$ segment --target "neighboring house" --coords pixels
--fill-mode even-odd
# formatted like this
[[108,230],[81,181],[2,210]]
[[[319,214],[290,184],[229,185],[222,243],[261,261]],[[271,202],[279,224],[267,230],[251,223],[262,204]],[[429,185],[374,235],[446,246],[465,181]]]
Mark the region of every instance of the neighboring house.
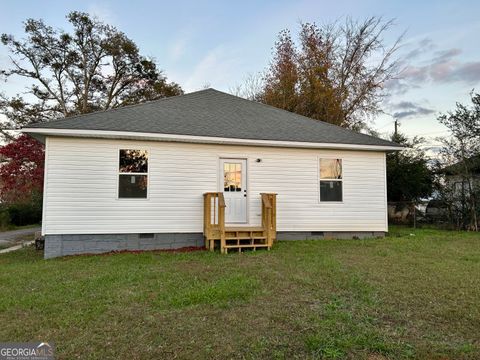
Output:
[[[469,193],[470,186],[474,189],[480,188],[480,155],[479,155],[465,159],[470,176],[468,178],[464,176],[465,172],[465,163],[461,162],[458,162],[443,169],[442,172],[445,176],[445,181],[447,186],[452,189],[453,195],[456,199],[467,197]],[[471,184],[468,183],[470,179]]]
[[[444,168],[440,170],[439,174],[444,176],[444,191],[442,196],[434,196],[434,199],[430,201],[427,207],[426,214],[428,218],[434,221],[445,221],[449,219],[453,220],[459,224],[467,220],[469,216],[467,214],[470,208],[469,204],[470,198],[470,190],[477,194],[480,190],[480,154],[466,159],[466,163],[460,161]],[[468,173],[466,177],[465,164],[467,165]]]
[[[221,239],[222,244],[237,244],[238,249],[255,243],[261,248],[261,240],[267,238],[266,247],[270,248],[272,239],[304,239],[330,237],[356,237],[381,236],[388,230],[387,213],[385,152],[402,149],[398,144],[352,131],[211,89],[185,95],[33,125],[22,130],[46,144],[46,155],[42,232],[45,236],[45,258],[80,253],[94,253],[126,249],[157,249],[204,245],[204,237]],[[226,228],[221,227],[222,209],[225,217]]]

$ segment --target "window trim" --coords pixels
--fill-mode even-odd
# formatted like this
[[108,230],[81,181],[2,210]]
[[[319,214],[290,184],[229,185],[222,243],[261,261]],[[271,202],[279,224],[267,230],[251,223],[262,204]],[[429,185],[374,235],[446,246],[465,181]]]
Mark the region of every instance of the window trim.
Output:
[[[318,194],[317,199],[318,203],[322,205],[337,204],[343,204],[345,199],[344,188],[344,179],[345,181],[344,174],[344,158],[339,156],[331,155],[318,155],[317,158],[317,184]],[[321,165],[320,166],[321,159],[336,159],[341,160],[342,166],[342,179],[323,179],[323,181],[336,181],[342,183],[342,200],[338,201],[321,201],[321,187],[320,183],[322,180],[320,175]]]
[[[123,201],[143,201],[150,200],[150,181],[151,151],[149,147],[133,145],[134,146],[126,145],[117,147],[117,151],[116,174],[116,200]],[[119,196],[119,181],[121,175],[147,175],[147,194],[145,198],[127,198]],[[120,154],[121,150],[142,150],[147,152],[148,156],[148,165],[146,173],[124,173],[120,172]]]

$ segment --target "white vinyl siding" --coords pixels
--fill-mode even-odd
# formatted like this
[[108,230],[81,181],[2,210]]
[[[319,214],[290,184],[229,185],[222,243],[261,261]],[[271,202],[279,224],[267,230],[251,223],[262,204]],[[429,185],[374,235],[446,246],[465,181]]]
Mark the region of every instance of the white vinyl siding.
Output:
[[[164,142],[104,139],[48,137],[45,188],[44,220],[43,233],[48,234],[74,234],[203,232],[203,192],[220,191],[219,175],[220,158],[244,158],[248,160],[248,225],[261,225],[260,192],[277,192],[277,231],[387,231],[386,209],[385,152],[342,150],[305,149]],[[149,149],[148,199],[130,199],[126,201],[117,198],[118,176],[118,152],[120,148]],[[343,201],[339,203],[319,203],[318,160],[322,157],[342,159],[343,183]]]

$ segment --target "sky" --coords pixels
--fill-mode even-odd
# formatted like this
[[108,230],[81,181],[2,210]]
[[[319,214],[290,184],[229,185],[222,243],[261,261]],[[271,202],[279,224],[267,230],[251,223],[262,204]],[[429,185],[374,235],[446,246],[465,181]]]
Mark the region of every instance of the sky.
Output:
[[[348,17],[361,20],[371,16],[380,16],[387,20],[394,19],[396,23],[385,36],[385,44],[391,44],[403,33],[403,39],[398,53],[403,69],[398,79],[387,84],[388,96],[382,105],[384,112],[372,120],[371,125],[384,136],[393,131],[394,116],[400,121],[400,130],[410,136],[419,135],[427,138],[427,146],[434,146],[439,142],[435,139],[449,134],[436,119],[438,115],[454,108],[456,102],[468,103],[472,89],[480,90],[480,1],[422,1],[414,0],[392,1],[383,0],[343,1],[284,1],[280,0],[262,1],[145,1],[141,0],[129,1],[35,1],[3,1],[0,16],[0,32],[23,37],[22,22],[28,18],[41,18],[51,26],[69,29],[64,15],[73,10],[85,11],[116,27],[136,42],[142,54],[153,57],[170,80],[179,83],[187,93],[207,86],[229,92],[249,76],[265,69],[271,59],[272,47],[280,30],[288,28],[296,35],[300,22],[328,23]],[[10,80],[6,83],[0,83],[0,91],[9,95],[21,94],[24,84],[19,80]],[[0,44],[0,68],[8,67],[9,62],[7,49]]]

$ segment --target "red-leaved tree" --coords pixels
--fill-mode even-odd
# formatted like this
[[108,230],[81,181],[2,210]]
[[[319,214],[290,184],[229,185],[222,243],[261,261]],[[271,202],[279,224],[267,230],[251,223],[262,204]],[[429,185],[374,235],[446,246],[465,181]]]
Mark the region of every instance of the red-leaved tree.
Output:
[[18,203],[30,201],[33,194],[42,192],[43,188],[44,168],[44,145],[27,135],[23,134],[11,142],[1,147],[0,152],[1,161],[0,166],[0,179],[1,183],[0,198],[3,203]]

